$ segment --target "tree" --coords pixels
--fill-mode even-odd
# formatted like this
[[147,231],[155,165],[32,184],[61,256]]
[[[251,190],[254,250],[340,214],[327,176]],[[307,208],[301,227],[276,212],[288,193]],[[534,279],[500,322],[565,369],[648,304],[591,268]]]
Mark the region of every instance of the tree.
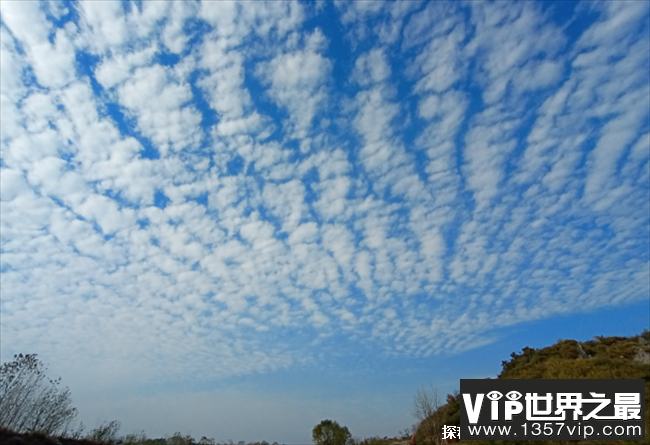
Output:
[[317,445],[345,445],[351,437],[351,435],[347,427],[341,427],[337,422],[329,420],[324,420],[315,426],[312,432],[313,442]]
[[442,426],[438,415],[440,404],[437,390],[432,386],[429,390],[425,389],[419,389],[414,396],[412,415],[420,422],[419,428],[417,430],[416,442],[423,445],[440,442]]
[[91,431],[87,437],[89,439],[97,442],[114,443],[118,442],[118,433],[120,429],[121,425],[119,421],[115,420],[109,422],[105,422]]
[[45,377],[45,367],[35,354],[17,354],[12,362],[4,363],[0,368],[0,426],[18,432],[36,431],[49,435],[55,434],[67,429],[76,416],[77,412],[76,408],[71,407],[71,398],[69,389],[59,390],[60,379],[52,380]]
[[184,436],[179,432],[175,432],[173,436],[168,439],[167,440],[167,445],[195,445],[196,443],[192,436],[188,434],[188,435]]
[[[139,433],[134,433],[128,434],[124,437],[122,441],[124,445],[130,445],[141,444],[148,440],[144,430],[140,430],[142,431]],[[214,445],[214,443],[213,443],[209,445]]]

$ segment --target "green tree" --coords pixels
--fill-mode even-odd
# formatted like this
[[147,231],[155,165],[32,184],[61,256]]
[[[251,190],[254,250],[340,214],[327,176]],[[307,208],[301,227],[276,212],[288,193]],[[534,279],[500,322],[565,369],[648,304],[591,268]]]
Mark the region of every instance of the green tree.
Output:
[[313,442],[317,445],[345,445],[351,437],[351,435],[347,427],[341,426],[335,421],[328,420],[324,420],[314,427],[312,432]]
[[3,364],[0,368],[0,426],[20,433],[32,431],[51,435],[65,431],[76,416],[77,412],[76,408],[71,407],[70,389],[59,390],[58,386],[60,382],[60,378],[56,380],[46,379],[44,364],[33,354],[19,354],[14,356],[14,360]]

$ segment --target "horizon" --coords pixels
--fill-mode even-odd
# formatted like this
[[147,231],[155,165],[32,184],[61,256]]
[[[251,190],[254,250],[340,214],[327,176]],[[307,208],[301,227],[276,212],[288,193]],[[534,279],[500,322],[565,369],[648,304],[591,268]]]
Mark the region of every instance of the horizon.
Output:
[[5,362],[18,353],[35,353],[48,367],[48,377],[61,377],[87,430],[112,419],[121,422],[120,434],[144,432],[150,437],[166,437],[176,432],[225,440],[307,445],[313,427],[326,418],[348,427],[354,437],[394,437],[414,424],[412,401],[417,389],[434,386],[441,398],[459,388],[459,379],[495,377],[512,352],[548,346],[560,339],[590,340],[595,336],[633,336],[650,327],[650,10],[649,2],[270,2],[2,1],[1,12],[0,243],[0,359]]

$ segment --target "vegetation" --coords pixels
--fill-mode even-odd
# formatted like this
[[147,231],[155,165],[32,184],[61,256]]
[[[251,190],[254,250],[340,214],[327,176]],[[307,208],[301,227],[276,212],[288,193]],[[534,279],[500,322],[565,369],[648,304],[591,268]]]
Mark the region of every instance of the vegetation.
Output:
[[440,416],[438,413],[440,409],[440,402],[437,389],[432,387],[428,389],[419,389],[414,397],[413,408],[413,416],[419,421],[420,439],[424,445],[430,442],[435,444],[440,443],[442,425]]
[[[447,395],[445,404],[441,406],[437,406],[436,410],[421,422],[416,432],[416,444],[421,445],[436,445],[441,443],[442,435],[442,425],[456,426],[460,425],[461,406],[460,405],[460,393],[457,391],[452,394]],[[417,406],[418,399],[422,397],[420,393],[415,395],[415,403]]]
[[[99,441],[90,439],[92,432],[83,438],[73,438],[61,436],[52,436],[37,432],[25,433],[17,433],[5,428],[0,428],[0,442],[3,445],[104,445],[109,444],[132,445],[279,445],[276,441],[271,444],[265,441],[261,442],[253,442],[247,443],[243,441],[236,443],[230,441],[222,443],[218,443],[212,438],[202,437],[198,442],[189,435],[183,435],[179,432],[174,433],[171,437],[154,439],[146,437],[145,433],[133,434],[118,437],[114,436],[109,440],[105,440]],[[92,431],[102,429],[116,423],[112,422],[108,422]]]
[[0,428],[0,442],[3,445],[105,445],[98,442],[94,442],[87,439],[75,439],[61,436],[55,438],[39,432],[22,433],[20,434],[5,428]]
[[378,436],[368,437],[361,439],[357,437],[354,437],[348,441],[348,445],[409,445],[410,434],[408,437],[402,437],[388,438],[386,435],[382,438]]
[[[148,439],[144,433],[119,436],[120,423],[116,421],[105,422],[84,435],[82,425],[76,430],[69,430],[78,410],[71,407],[70,391],[57,388],[61,380],[46,380],[43,364],[32,354],[19,354],[10,362],[0,366],[0,441],[5,445],[100,445],[104,444],[129,445],[271,445],[266,442],[246,443],[242,441],[235,444],[231,441],[221,444],[205,436],[197,441],[189,435],[182,435],[179,431],[167,438]],[[497,379],[645,379],[645,413],[646,443],[650,443],[650,332],[645,331],[638,337],[597,337],[590,341],[560,340],[554,345],[540,349],[526,347],[519,353],[512,353],[510,359],[502,362],[502,370]],[[312,435],[315,445],[408,445],[411,432],[415,432],[417,445],[436,445],[441,443],[442,425],[460,426],[461,400],[458,390],[448,395],[442,405],[435,388],[418,390],[414,398],[413,414],[419,423],[401,433],[402,438],[352,438],[348,428],[330,420],[324,420],[313,428]],[[531,443],[550,445],[563,445],[567,441],[466,441],[473,445],[496,444],[501,445]],[[640,444],[640,441],[612,441],[602,442],[609,444]],[[592,440],[587,445],[598,445],[600,441]]]
[[345,445],[351,439],[351,435],[347,427],[341,427],[336,421],[324,420],[314,427],[312,432],[313,442],[317,445]]
[[61,379],[53,380],[45,378],[45,366],[34,354],[14,355],[14,360],[4,364],[0,367],[0,426],[18,432],[39,432],[50,435],[66,431],[76,416],[77,410],[71,406],[71,400],[69,388],[62,390],[58,388]]
[[90,440],[98,442],[112,443],[116,443],[118,440],[118,434],[121,425],[119,421],[114,420],[112,421],[104,423],[90,432],[87,437]]
[[[650,443],[650,366],[638,358],[641,354],[650,352],[650,332],[646,331],[638,337],[595,337],[594,340],[580,343],[574,340],[559,340],[556,344],[542,349],[524,348],[521,353],[513,353],[510,360],[502,362],[502,371],[497,378],[502,379],[645,379],[645,417],[646,443]],[[439,444],[439,431],[432,435],[430,424],[460,426],[461,403],[458,391],[447,396],[446,404],[440,407],[424,421],[420,423],[416,435],[416,444],[421,445]],[[502,445],[512,445],[537,443],[547,445],[559,445],[567,442],[550,440],[538,441],[479,441],[473,440],[458,442],[476,445],[483,445],[488,443]],[[601,443],[614,444],[639,444],[639,441],[623,441],[609,440]],[[593,445],[598,445],[598,440],[572,441]],[[416,405],[421,395],[416,393],[415,399]]]

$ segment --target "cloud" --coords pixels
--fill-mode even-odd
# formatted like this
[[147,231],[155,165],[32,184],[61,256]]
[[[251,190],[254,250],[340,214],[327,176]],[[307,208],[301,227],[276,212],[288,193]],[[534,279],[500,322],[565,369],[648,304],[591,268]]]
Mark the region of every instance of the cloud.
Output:
[[[517,8],[489,7],[479,4],[472,4],[472,21],[476,27],[476,32],[473,38],[467,45],[466,51],[470,54],[476,54],[480,65],[480,75],[478,79],[485,85],[482,97],[486,104],[492,104],[503,98],[509,88],[519,89],[526,88],[533,88],[537,85],[549,86],[561,78],[551,70],[556,69],[550,60],[564,48],[567,39],[557,26],[548,20],[536,10],[537,6],[532,4],[519,4]],[[546,69],[550,77],[539,78],[536,70],[533,79],[526,76],[526,71],[520,74],[520,70],[525,68],[531,58],[537,58],[534,64],[540,64],[540,69]],[[523,79],[524,85],[520,85]]]
[[122,4],[114,2],[81,2],[79,12],[82,19],[82,26],[93,38],[86,41],[94,50],[101,54],[106,52],[109,48],[114,47],[119,48],[127,42],[128,36],[128,30],[127,23],[124,16],[124,10]]
[[[474,192],[477,210],[482,210],[486,208],[497,194],[500,188],[500,184],[503,178],[504,161],[516,146],[516,140],[511,136],[520,123],[516,120],[504,121],[499,122],[487,117],[482,125],[473,126],[466,136],[466,147],[464,155],[466,162],[465,166],[468,185]],[[480,117],[489,116],[489,112]]]
[[181,54],[190,38],[183,32],[183,27],[187,19],[194,16],[196,12],[195,9],[194,4],[185,2],[176,2],[171,4],[172,13],[170,18],[167,23],[163,32],[162,39],[164,44],[171,53]]
[[26,50],[37,80],[42,86],[56,88],[64,86],[74,78],[74,51],[73,46],[68,37],[68,32],[62,28],[55,31],[54,42],[50,42],[48,36],[52,29],[50,22],[46,20],[45,14],[41,11],[37,3],[30,4],[30,6],[20,7],[14,3],[10,2],[2,6],[3,19],[13,34],[23,45]]
[[425,75],[418,82],[415,87],[415,91],[432,91],[440,93],[448,89],[455,83],[464,77],[464,73],[466,69],[462,55],[462,43],[465,38],[465,31],[462,23],[445,35],[432,39],[426,49],[415,59],[414,64],[420,72]]
[[[292,234],[293,237],[303,216],[309,211],[304,202],[305,188],[301,181],[295,179],[281,184],[266,183],[263,192],[262,197],[266,208],[282,221],[282,230]],[[302,235],[296,235],[299,239]]]
[[303,138],[308,135],[312,121],[327,97],[324,83],[331,70],[331,62],[319,53],[325,43],[324,36],[318,28],[314,33],[307,37],[304,46],[304,50],[295,51],[278,55],[268,62],[259,65],[257,73],[260,78],[270,86],[269,91],[270,97],[280,106],[287,109],[289,116],[290,128],[288,132],[296,138]]
[[0,175],[0,179],[2,187],[1,196],[1,200],[6,202],[11,201],[24,193],[29,191],[29,187],[22,174],[18,171],[10,169],[2,169],[2,174]]
[[169,149],[177,150],[197,144],[200,140],[201,136],[198,129],[201,119],[200,115],[193,106],[188,104],[193,96],[189,85],[180,79],[176,79],[172,71],[161,66],[157,65],[137,69],[129,80],[117,89],[120,103],[130,111],[136,117],[139,129],[156,144],[164,156]]
[[377,83],[385,80],[390,74],[390,69],[383,51],[378,48],[376,48],[371,51],[360,56],[355,63],[355,68],[353,73],[353,77],[360,85],[365,87],[373,83]]
[[234,46],[239,43],[253,31],[262,37],[267,37],[273,30],[280,37],[297,27],[304,19],[303,6],[297,3],[266,2],[255,6],[244,3],[217,3],[203,2],[200,8],[199,16],[213,26],[218,37],[230,42]]
[[[424,357],[442,353],[460,353],[493,340],[495,330],[529,321],[642,300],[648,294],[648,80],[647,4],[616,3],[576,7],[576,34],[537,4],[371,3],[338,3],[333,10],[295,2],[241,3],[2,3],[2,8],[1,244],[3,341],[13,348],[46,348],[55,357],[81,357],[97,377],[104,368],[118,373],[106,380],[106,391],[191,381],[199,384],[246,374],[266,373],[368,354],[374,357]],[[336,14],[339,22],[321,20],[324,12]]]
[[99,65],[95,71],[95,75],[98,82],[106,89],[110,89],[126,80],[132,75],[135,68],[146,66],[150,64],[157,50],[155,46],[150,47],[136,52],[116,55],[110,59],[106,59]]

